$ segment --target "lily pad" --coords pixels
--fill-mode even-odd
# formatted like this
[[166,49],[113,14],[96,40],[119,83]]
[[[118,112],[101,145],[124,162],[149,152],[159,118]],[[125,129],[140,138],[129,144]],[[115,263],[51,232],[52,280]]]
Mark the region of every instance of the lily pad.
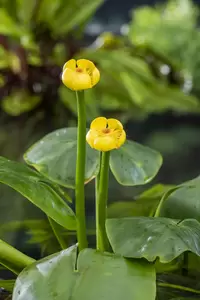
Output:
[[164,218],[138,217],[132,218],[124,218],[108,219],[106,225],[108,237],[112,247],[115,253],[130,258],[145,258],[149,261],[152,262],[159,258],[161,263],[169,263],[184,252],[187,251],[191,251],[200,257],[200,224],[197,220],[189,219],[181,221],[172,219]]
[[155,176],[159,170],[162,164],[162,156],[156,151],[144,146],[132,141],[126,141],[126,143],[120,148],[111,152],[110,161],[110,167],[113,174],[117,181],[121,184],[127,186],[143,185],[151,181]]
[[120,300],[124,298],[127,300],[155,300],[156,288],[155,272],[154,268],[151,264],[136,262],[132,260],[128,260],[116,255],[108,253],[101,253],[91,249],[86,249],[80,252],[77,260],[77,252],[77,248],[73,246],[68,249],[41,260],[31,265],[22,272],[17,279],[13,294],[13,300],[25,300],[29,299],[34,300],[66,300],[70,299],[77,300]]
[[[35,144],[25,153],[24,158],[27,164],[31,165],[36,169],[42,174],[47,177],[51,180],[63,186],[71,188],[75,188],[76,162],[77,140],[77,128],[63,128],[55,131],[47,135],[42,139]],[[89,182],[98,174],[99,170],[99,152],[93,149],[88,145],[86,145],[86,160],[85,179],[85,183]]]

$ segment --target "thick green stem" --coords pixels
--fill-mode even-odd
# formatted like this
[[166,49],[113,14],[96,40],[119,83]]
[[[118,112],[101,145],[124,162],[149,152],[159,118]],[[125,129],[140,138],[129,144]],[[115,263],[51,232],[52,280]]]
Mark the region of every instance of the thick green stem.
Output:
[[[99,242],[98,244],[99,237],[99,233],[98,235],[99,229],[99,220],[98,216],[99,212],[99,208],[97,202],[98,197],[99,193],[99,189],[100,175],[100,169],[99,172],[95,179],[95,197],[96,201],[95,199],[96,205],[95,203],[96,209],[96,214],[95,212],[96,218],[96,248],[99,249]],[[101,162],[101,157],[100,160]]]
[[98,250],[104,251],[108,251],[110,247],[106,232],[105,222],[106,222],[107,201],[108,195],[109,170],[109,162],[110,152],[103,152],[102,155],[101,159],[100,176],[97,180],[96,189],[96,246]]
[[198,294],[200,294],[200,290],[198,290],[191,288],[187,287],[174,284],[166,283],[158,283],[158,286],[163,287],[175,289],[187,292]]
[[13,273],[18,274],[27,266],[35,262],[36,261],[32,258],[24,254],[5,242],[1,240],[0,241],[0,264],[12,271]]
[[54,220],[49,217],[48,218],[49,222],[53,232],[61,248],[61,249],[65,249],[69,247],[68,246],[65,240],[61,234],[60,233],[59,226]]
[[80,92],[76,92],[77,101],[78,117],[78,122],[77,145],[77,149],[76,172],[76,201],[75,205],[76,207],[77,229],[77,235],[79,251],[87,247],[88,243],[87,241],[86,228],[85,205],[85,190],[84,186],[85,172],[85,168],[86,146],[86,117],[84,97],[84,92],[82,91]]
[[[99,172],[95,179],[95,197],[97,200],[99,188],[100,176],[101,169],[99,169]],[[100,151],[100,159],[99,157],[100,161],[100,168],[101,166],[101,162],[102,154]]]

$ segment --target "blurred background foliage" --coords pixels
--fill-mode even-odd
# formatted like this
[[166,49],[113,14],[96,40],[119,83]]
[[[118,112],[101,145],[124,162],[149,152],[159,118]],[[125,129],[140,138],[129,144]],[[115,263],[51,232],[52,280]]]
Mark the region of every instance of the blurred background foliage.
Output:
[[[165,191],[171,186],[199,175],[200,127],[200,49],[199,6],[190,0],[170,0],[154,6],[135,7],[130,13],[129,21],[116,26],[116,19],[121,11],[108,10],[113,30],[106,33],[105,26],[97,18],[98,13],[104,5],[109,5],[109,1],[99,0],[0,0],[0,154],[11,159],[22,160],[22,155],[29,146],[43,136],[55,129],[76,124],[76,104],[73,93],[61,84],[60,76],[63,64],[72,57],[78,58],[83,57],[93,60],[101,71],[101,80],[94,90],[87,90],[87,112],[88,122],[95,117],[101,115],[117,117],[124,123],[128,137],[160,151],[164,158],[164,165],[154,181],[153,193],[150,186],[134,188],[121,188],[111,176],[109,216],[122,215],[149,215]],[[0,236],[24,251],[36,257],[53,252],[58,246],[49,226],[42,213],[13,191],[1,185],[0,192]],[[94,209],[93,196],[93,182],[86,187],[88,205],[89,225],[93,222]],[[74,234],[63,232],[69,241],[73,240]],[[24,250],[24,240],[28,242]],[[94,235],[91,229],[90,236]],[[138,199],[137,203],[132,201]]]

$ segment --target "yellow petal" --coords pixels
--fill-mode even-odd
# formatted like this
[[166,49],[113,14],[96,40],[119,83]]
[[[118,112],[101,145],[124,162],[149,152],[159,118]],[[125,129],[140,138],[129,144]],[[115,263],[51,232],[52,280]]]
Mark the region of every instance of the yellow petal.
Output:
[[63,73],[62,76],[62,80],[65,85],[72,90],[76,91],[81,90],[87,89],[92,87],[91,83],[91,79],[89,75],[86,73],[80,73],[72,70],[68,68],[66,68]]
[[94,148],[94,141],[97,136],[98,136],[98,132],[95,130],[89,130],[86,136],[86,140],[89,145],[93,148]]
[[95,68],[92,73],[91,76],[92,86],[96,85],[99,81],[100,79],[100,74],[99,70],[95,67]]
[[114,149],[116,149],[116,145],[115,140],[112,136],[106,135],[105,136],[97,137],[94,141],[94,148],[97,150],[105,152],[110,151]]
[[92,129],[98,130],[105,129],[107,125],[107,119],[104,117],[99,117],[95,119],[94,119],[91,124],[90,127]]
[[63,72],[66,68],[72,69],[70,70],[75,70],[76,68],[76,60],[74,59],[72,59],[68,61],[64,64],[63,68]]
[[77,60],[77,66],[82,69],[86,70],[87,69],[91,71],[91,72],[95,69],[95,65],[90,60],[84,59],[81,59]]
[[116,144],[116,149],[120,147],[125,143],[126,139],[126,134],[124,130],[118,130],[114,132],[113,133]]
[[108,124],[108,128],[113,129],[123,129],[123,124],[122,126],[121,122],[116,119],[112,118],[111,118],[107,120]]

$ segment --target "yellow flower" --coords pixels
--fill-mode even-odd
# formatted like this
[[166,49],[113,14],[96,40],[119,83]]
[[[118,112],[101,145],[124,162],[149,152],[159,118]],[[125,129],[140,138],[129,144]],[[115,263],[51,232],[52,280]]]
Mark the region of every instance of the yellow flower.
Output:
[[88,89],[93,87],[94,86],[99,82],[100,78],[100,73],[99,71],[91,61],[85,59],[81,59],[77,60],[72,59],[65,63],[65,64],[63,68],[62,79],[63,83],[70,89],[75,91]]
[[119,148],[122,144],[123,145],[126,139],[126,134],[124,130],[123,131],[123,126],[118,120],[111,118],[112,119],[107,119],[103,117],[98,117],[92,121],[89,132],[87,134],[86,139],[89,145],[93,148],[97,150],[105,152],[108,151]]

